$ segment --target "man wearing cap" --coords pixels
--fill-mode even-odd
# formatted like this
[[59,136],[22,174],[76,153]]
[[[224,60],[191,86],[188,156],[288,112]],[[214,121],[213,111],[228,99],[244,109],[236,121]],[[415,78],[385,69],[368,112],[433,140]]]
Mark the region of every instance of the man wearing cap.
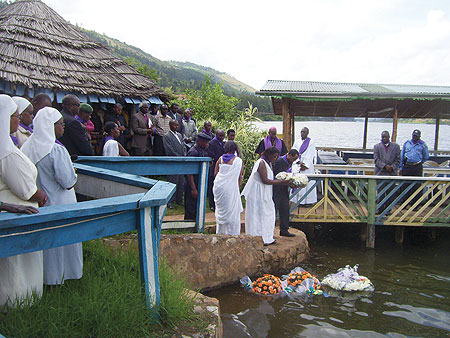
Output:
[[412,132],[412,139],[405,142],[401,154],[400,171],[402,176],[423,176],[423,163],[429,159],[429,151],[426,143],[420,139],[421,135],[421,131],[417,129]]
[[280,152],[280,156],[281,156],[285,155],[288,151],[284,141],[277,137],[277,130],[275,127],[271,127],[268,132],[268,136],[261,140],[255,152],[261,156],[262,153],[267,149],[273,146],[277,148]]
[[73,117],[79,113],[80,105],[79,97],[69,94],[63,98],[62,103],[63,109],[60,113],[63,115],[65,127],[63,136],[59,140],[67,149],[70,155],[93,156],[94,153],[90,143],[86,135],[86,131],[78,120]]
[[[198,183],[198,174],[196,175],[186,175],[185,186],[185,220],[196,220],[197,212]],[[207,150],[209,141],[211,141],[211,137],[203,132],[199,132],[196,139],[196,144],[191,148],[187,154],[187,156],[196,157],[209,157]]]

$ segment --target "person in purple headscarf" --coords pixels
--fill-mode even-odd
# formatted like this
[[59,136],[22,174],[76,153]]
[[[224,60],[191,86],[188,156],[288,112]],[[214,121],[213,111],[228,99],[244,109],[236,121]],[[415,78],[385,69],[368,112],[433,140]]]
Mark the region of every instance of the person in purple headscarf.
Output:
[[285,155],[288,151],[288,150],[284,142],[284,141],[277,137],[277,130],[275,127],[271,127],[269,130],[267,137],[264,138],[259,144],[255,152],[261,156],[262,153],[267,149],[271,147],[276,147],[279,151],[281,156]]

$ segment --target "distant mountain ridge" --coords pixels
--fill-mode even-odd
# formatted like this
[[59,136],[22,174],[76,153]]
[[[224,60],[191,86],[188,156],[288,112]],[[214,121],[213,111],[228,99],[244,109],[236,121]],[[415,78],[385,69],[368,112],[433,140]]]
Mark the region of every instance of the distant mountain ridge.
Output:
[[120,57],[130,57],[135,59],[142,63],[147,65],[156,71],[160,79],[156,83],[161,87],[171,87],[175,93],[181,93],[188,89],[200,89],[206,75],[210,76],[213,82],[223,82],[223,87],[224,91],[227,95],[239,97],[243,94],[254,94],[256,90],[250,86],[236,79],[230,75],[212,68],[199,65],[190,62],[170,61],[163,61],[151,55],[136,47],[99,33],[81,28],[80,29],[85,33],[95,40],[107,46]]

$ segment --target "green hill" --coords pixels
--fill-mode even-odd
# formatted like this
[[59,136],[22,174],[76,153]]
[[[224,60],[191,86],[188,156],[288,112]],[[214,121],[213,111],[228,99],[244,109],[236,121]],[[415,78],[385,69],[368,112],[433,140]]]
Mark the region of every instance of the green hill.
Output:
[[211,68],[198,65],[190,62],[164,61],[158,59],[138,48],[127,44],[118,40],[106,36],[93,31],[81,29],[93,39],[107,46],[120,57],[129,57],[133,58],[155,70],[159,78],[157,82],[160,87],[171,87],[177,93],[182,93],[188,88],[192,88],[199,89],[206,76],[204,75],[209,75],[214,82],[223,82],[223,86],[224,90],[227,95],[238,96],[242,93],[254,93],[255,89],[248,85],[243,83],[229,75]]
[[132,58],[136,60],[140,63],[146,65],[156,74],[158,78],[156,82],[160,87],[165,88],[171,87],[174,93],[179,94],[183,93],[187,89],[200,89],[206,75],[208,75],[214,83],[222,82],[225,94],[239,98],[238,109],[243,109],[247,107],[249,102],[261,112],[273,112],[271,102],[269,98],[256,96],[254,94],[256,90],[250,86],[240,81],[228,74],[211,68],[188,62],[170,61],[163,61],[158,59],[138,48],[127,44],[118,40],[93,31],[79,28],[85,33],[95,40],[109,47],[118,56],[124,58]]

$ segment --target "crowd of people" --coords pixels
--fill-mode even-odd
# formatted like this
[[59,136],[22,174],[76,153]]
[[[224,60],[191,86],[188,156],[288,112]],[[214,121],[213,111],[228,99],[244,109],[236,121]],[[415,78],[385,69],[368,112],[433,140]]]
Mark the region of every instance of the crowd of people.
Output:
[[[120,103],[115,104],[110,113],[100,113],[101,109],[80,102],[76,95],[67,95],[63,98],[61,112],[52,107],[52,100],[45,94],[37,94],[31,102],[25,98],[0,94],[0,211],[30,213],[38,213],[37,207],[77,203],[74,187],[78,179],[71,162],[79,156],[92,156],[97,153],[92,146],[94,133],[103,132],[101,155],[106,156],[177,156],[208,157],[212,159],[209,172],[207,192],[211,210],[215,211],[217,234],[239,235],[241,231],[242,195],[246,200],[245,219],[245,234],[261,236],[265,245],[274,244],[275,219],[278,212],[280,221],[280,236],[296,236],[289,232],[289,212],[290,202],[299,202],[308,206],[317,202],[315,183],[312,179],[305,188],[290,191],[289,182],[273,179],[278,172],[313,174],[317,151],[306,127],[301,130],[301,136],[289,152],[283,140],[277,137],[277,128],[270,128],[268,134],[258,145],[255,151],[260,157],[254,164],[250,177],[241,193],[243,163],[234,130],[213,129],[212,123],[206,120],[200,132],[191,109],[183,110],[176,104],[158,106],[144,102],[140,103],[137,110],[129,119]],[[58,285],[69,279],[78,279],[83,276],[82,243],[0,259],[0,305],[17,303],[32,292],[39,296],[42,292],[44,285]],[[381,142],[374,147],[375,175],[395,175],[422,176],[422,163],[429,158],[427,144],[420,139],[420,130],[414,130],[411,140],[405,143],[402,150],[396,143],[390,142],[389,133],[385,130],[381,136]],[[168,203],[168,208],[173,208],[174,204],[184,205],[185,220],[195,220],[197,216],[197,201],[199,194],[199,175],[169,175],[167,179],[176,185],[176,192]],[[295,197],[290,201],[291,193]]]

